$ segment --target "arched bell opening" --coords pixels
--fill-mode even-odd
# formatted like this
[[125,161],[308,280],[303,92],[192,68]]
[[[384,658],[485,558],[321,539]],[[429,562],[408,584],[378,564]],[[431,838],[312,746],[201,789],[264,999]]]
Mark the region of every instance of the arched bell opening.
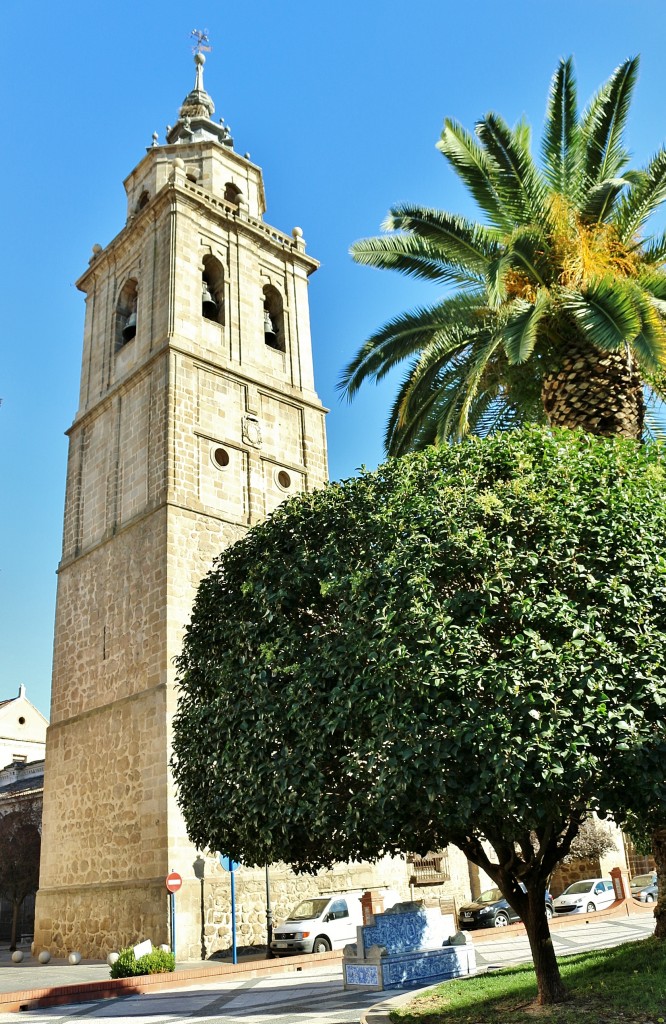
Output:
[[204,318],[222,325],[224,324],[224,271],[221,262],[211,255],[204,256],[201,289],[201,313]]
[[126,281],[121,290],[116,307],[116,321],[115,334],[116,350],[121,348],[136,337],[137,327],[138,283],[133,277]]
[[266,285],[263,290],[263,319],[264,341],[267,346],[275,350],[285,352],[285,344],[284,317],[282,298],[279,292],[272,285]]

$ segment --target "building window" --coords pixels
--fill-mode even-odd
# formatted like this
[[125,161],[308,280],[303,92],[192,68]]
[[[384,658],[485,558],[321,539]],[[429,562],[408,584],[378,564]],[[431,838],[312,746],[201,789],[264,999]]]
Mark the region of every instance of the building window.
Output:
[[224,448],[220,446],[214,446],[211,450],[211,457],[214,465],[219,469],[224,469],[229,465],[230,459],[228,451]]

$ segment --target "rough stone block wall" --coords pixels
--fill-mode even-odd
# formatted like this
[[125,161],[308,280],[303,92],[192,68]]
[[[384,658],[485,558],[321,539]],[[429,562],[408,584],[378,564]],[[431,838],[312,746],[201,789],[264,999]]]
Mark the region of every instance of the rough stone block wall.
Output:
[[[61,569],[59,578],[54,653],[54,677],[64,683],[53,688],[51,712],[52,728],[61,722],[146,689],[151,689],[166,682],[167,658],[165,647],[167,606],[167,511],[163,508],[142,518],[90,552]],[[95,735],[95,726],[90,718],[91,742]]]
[[34,948],[36,952],[48,947],[55,956],[64,957],[71,951],[84,951],[87,958],[106,959],[109,953],[150,938],[155,945],[169,942],[169,903],[164,881],[149,883],[77,886],[68,889],[65,900],[60,892],[39,889],[39,911],[35,925]]

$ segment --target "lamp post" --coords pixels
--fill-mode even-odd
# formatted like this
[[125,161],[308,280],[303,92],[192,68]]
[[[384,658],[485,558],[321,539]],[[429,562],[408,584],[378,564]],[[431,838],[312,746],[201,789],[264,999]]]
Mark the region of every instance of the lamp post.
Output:
[[271,901],[270,884],[269,869],[269,865],[265,864],[266,903],[267,944],[267,949],[266,958],[271,960],[274,956],[271,946],[273,931],[273,919]]

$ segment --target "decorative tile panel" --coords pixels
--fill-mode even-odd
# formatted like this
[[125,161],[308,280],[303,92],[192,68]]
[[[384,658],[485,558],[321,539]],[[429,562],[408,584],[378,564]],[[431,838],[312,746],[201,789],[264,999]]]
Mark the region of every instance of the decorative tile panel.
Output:
[[411,985],[422,984],[429,981],[453,979],[470,973],[467,949],[463,947],[445,947],[441,950],[385,957],[381,963],[383,988],[409,987]]
[[344,964],[346,985],[371,986],[377,986],[380,984],[379,967],[368,965],[358,965]]
[[430,948],[441,947],[446,937],[444,933],[444,922],[438,907],[424,910],[397,914],[379,914],[375,916],[375,925],[362,927],[364,950],[368,949],[373,945],[385,946],[389,954],[401,953]]

